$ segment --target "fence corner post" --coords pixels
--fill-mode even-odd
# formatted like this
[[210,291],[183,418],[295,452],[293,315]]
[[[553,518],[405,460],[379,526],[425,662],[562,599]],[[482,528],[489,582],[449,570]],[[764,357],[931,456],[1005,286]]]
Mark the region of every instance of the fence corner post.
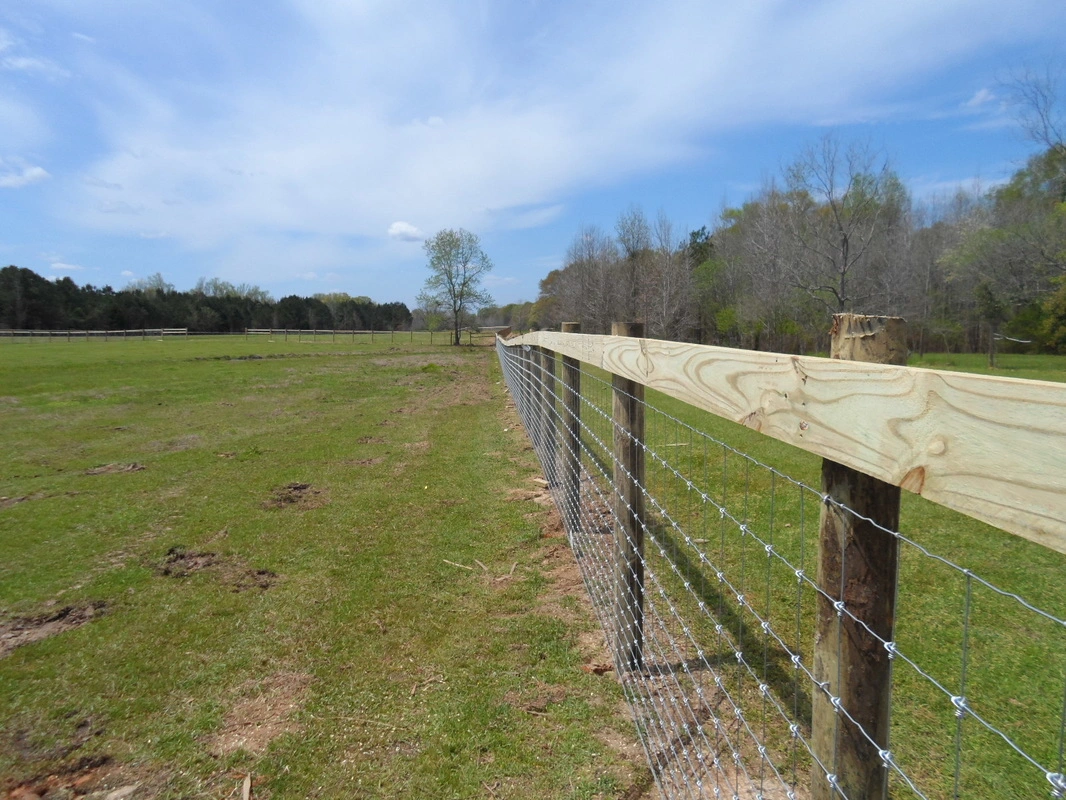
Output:
[[[614,515],[616,521],[615,610],[618,624],[616,654],[622,668],[639,670],[643,667],[644,631],[644,509],[643,486],[645,477],[644,440],[644,385],[614,374],[612,381],[614,433],[613,437]],[[612,336],[643,338],[644,323],[612,323]]]
[[[888,797],[888,769],[878,751],[887,750],[891,709],[891,660],[881,640],[893,642],[899,541],[891,532],[899,527],[900,488],[827,459],[822,463],[822,507],[820,513],[818,587],[816,619],[813,665],[814,678],[824,689],[815,691],[812,700],[812,750],[825,769],[815,763],[812,768],[811,797],[815,800],[827,800],[838,796],[884,800]],[[907,355],[905,324],[901,318],[835,314],[831,336],[831,358],[905,366]],[[827,780],[826,771],[835,777],[835,787]]]

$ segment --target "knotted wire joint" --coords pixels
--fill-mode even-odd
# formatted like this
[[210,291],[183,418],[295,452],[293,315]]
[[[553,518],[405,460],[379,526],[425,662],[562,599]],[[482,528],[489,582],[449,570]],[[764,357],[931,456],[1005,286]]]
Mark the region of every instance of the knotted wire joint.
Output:
[[1059,800],[1066,795],[1066,775],[1059,773],[1047,773],[1046,777],[1052,786],[1051,796]]
[[969,710],[967,698],[964,696],[951,696],[951,703],[956,708],[955,715],[958,718],[962,718]]
[[884,643],[884,646],[887,652],[889,660],[892,660],[898,652],[898,648],[894,641],[889,641]]

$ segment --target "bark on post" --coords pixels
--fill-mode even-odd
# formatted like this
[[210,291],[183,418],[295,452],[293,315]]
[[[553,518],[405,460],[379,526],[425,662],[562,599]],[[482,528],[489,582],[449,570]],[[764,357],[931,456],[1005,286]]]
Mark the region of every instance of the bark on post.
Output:
[[[613,440],[616,532],[615,605],[618,627],[616,643],[618,662],[623,668],[638,670],[643,667],[644,621],[644,543],[643,538],[644,506],[642,488],[645,476],[644,449],[644,389],[643,385],[616,375],[612,378],[614,434]],[[612,335],[642,338],[644,334],[644,323],[612,323]]]
[[[581,382],[579,360],[565,355],[563,361],[563,373],[565,413],[565,431],[563,443],[564,484],[564,521],[569,532],[576,532],[580,526],[581,437],[580,432],[581,404]],[[574,322],[564,322],[561,326],[561,333],[580,333],[582,324]]]
[[[899,523],[900,488],[826,459],[822,466],[822,494],[856,513],[847,513],[833,502],[822,503],[820,526],[818,585],[830,598],[818,594],[814,658],[814,678],[826,688],[815,692],[813,700],[812,741],[814,753],[833,777],[835,788],[817,763],[812,767],[812,799],[821,800],[842,796],[872,800],[886,800],[888,771],[878,752],[888,749],[891,691],[890,655],[881,642],[847,614],[851,613],[885,641],[893,641],[899,540],[877,526],[895,532]],[[836,314],[831,335],[831,358],[904,365],[907,357],[905,326],[903,319]],[[832,698],[836,698],[849,717],[835,708]],[[842,601],[847,613],[834,608],[834,601]],[[857,725],[875,740],[872,745]]]
[[555,379],[555,353],[547,348],[539,348],[543,382],[542,389],[543,409],[542,426],[545,458],[544,460],[546,477],[551,487],[558,485],[557,453],[557,438],[556,433],[557,417],[555,400],[556,396]]

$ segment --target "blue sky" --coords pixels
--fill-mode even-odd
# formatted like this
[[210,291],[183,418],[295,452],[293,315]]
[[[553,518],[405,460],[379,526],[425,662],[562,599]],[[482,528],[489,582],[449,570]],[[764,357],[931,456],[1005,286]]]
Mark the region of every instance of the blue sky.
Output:
[[450,226],[477,232],[495,265],[488,287],[499,303],[535,298],[539,279],[561,263],[569,242],[583,223],[612,229],[619,213],[637,203],[652,217],[661,209],[683,230],[711,224],[724,204],[738,204],[826,131],[881,147],[916,197],[1002,181],[1035,150],[1019,133],[1001,83],[1014,71],[1061,57],[1066,5],[1062,0],[859,0],[591,2],[536,0],[10,0],[0,6],[0,262],[115,289],[157,272],[183,290],[202,276],[256,284],[276,296],[334,291],[412,303],[427,274],[420,237]]

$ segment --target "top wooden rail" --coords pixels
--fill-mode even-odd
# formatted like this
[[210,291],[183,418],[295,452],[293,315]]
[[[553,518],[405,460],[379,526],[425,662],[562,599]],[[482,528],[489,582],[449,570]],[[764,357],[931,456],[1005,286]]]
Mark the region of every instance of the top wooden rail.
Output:
[[707,411],[926,497],[933,501],[1060,552],[1066,553],[1066,384],[743,350],[656,340],[540,331],[503,341],[506,346],[541,346],[632,380]]

